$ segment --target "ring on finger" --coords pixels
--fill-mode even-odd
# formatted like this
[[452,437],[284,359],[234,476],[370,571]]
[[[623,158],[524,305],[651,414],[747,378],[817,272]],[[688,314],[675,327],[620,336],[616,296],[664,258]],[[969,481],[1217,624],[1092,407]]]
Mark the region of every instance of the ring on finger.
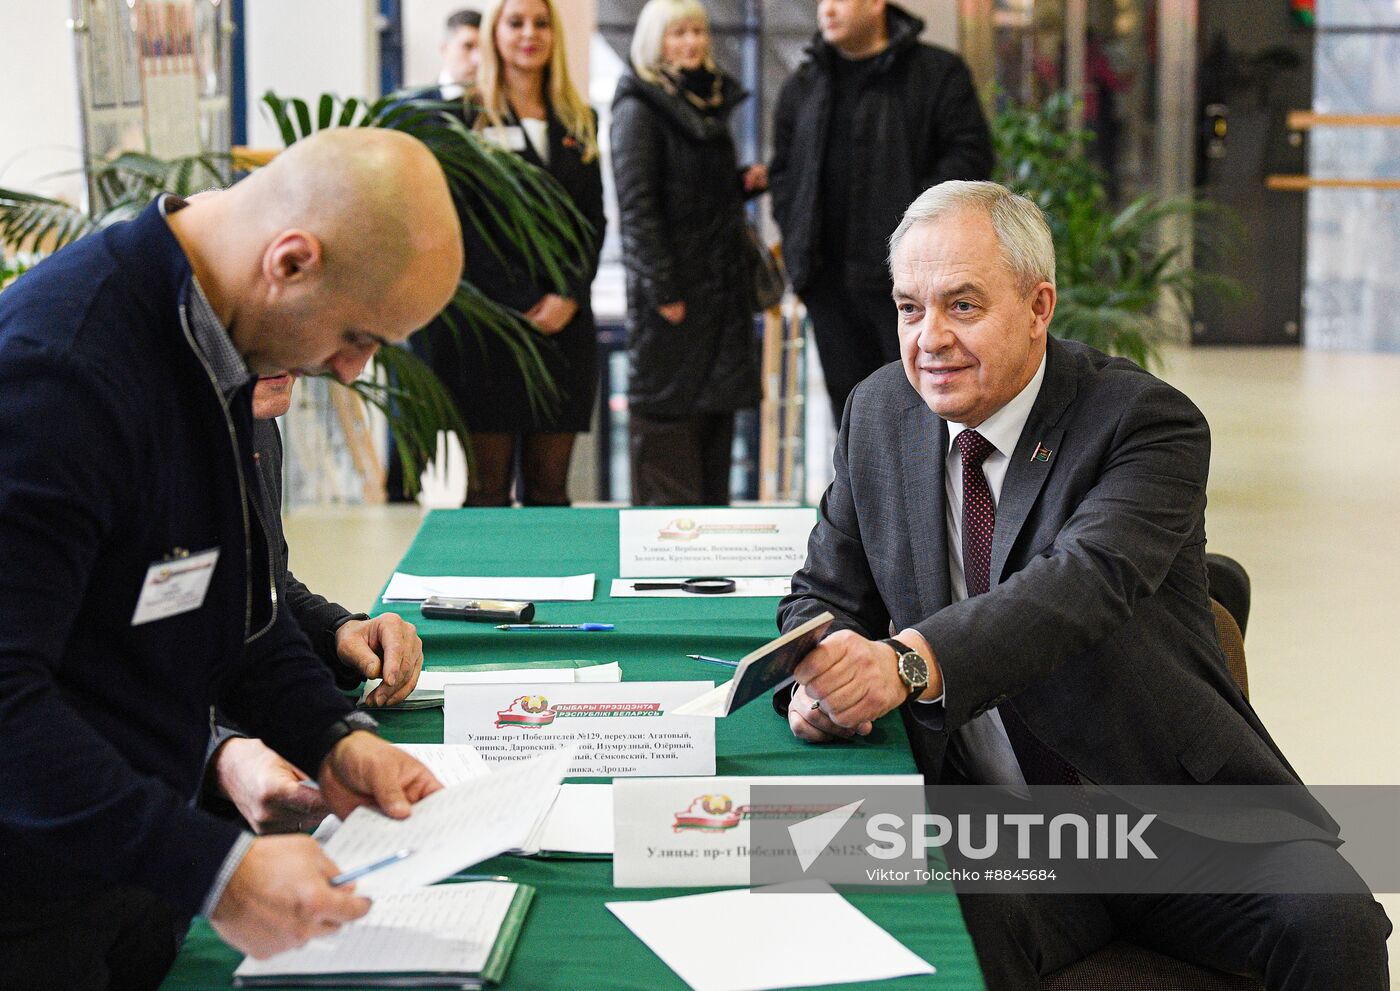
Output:
[[821,706],[821,700],[817,700],[811,705],[810,710],[814,711],[816,710],[820,710]]

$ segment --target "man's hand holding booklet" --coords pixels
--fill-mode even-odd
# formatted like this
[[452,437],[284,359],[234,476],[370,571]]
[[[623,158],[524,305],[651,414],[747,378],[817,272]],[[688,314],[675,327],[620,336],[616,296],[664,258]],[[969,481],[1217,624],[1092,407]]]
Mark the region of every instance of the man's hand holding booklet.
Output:
[[745,656],[738,664],[733,679],[670,711],[672,715],[725,717],[752,701],[788,684],[798,664],[825,636],[835,618],[830,612],[824,612]]

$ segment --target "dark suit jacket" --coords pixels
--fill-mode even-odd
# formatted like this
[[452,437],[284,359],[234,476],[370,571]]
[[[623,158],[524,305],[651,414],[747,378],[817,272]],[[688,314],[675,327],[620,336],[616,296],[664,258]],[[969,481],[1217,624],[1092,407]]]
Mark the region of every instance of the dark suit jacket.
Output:
[[[942,779],[948,735],[993,706],[1013,706],[1033,733],[1092,781],[1106,786],[1198,783],[1296,785],[1299,780],[1236,685],[1220,653],[1207,594],[1204,515],[1210,432],[1199,410],[1179,392],[1132,364],[1074,342],[1050,340],[1044,382],[1009,465],[998,507],[988,593],[953,604],[946,546],[944,464],[948,427],[910,386],[898,362],[865,379],[849,399],[834,457],[835,476],[791,595],[780,604],[779,623],[785,630],[826,609],[836,615],[836,625],[878,640],[893,626],[917,628],[931,644],[946,685],[944,704],[904,706],[916,758],[931,781]],[[1301,791],[1286,832],[1320,838],[1335,836],[1335,823]],[[1045,461],[1033,458],[1037,448],[1051,452]]]
[[[591,307],[591,285],[597,271],[606,226],[600,158],[583,162],[583,149],[550,108],[548,122],[548,166],[529,142],[519,156],[550,175],[578,209],[590,229],[580,232],[587,249],[576,259],[579,270],[564,294],[578,303],[578,312],[561,332],[541,340],[543,360],[560,391],[560,403],[552,415],[541,415],[531,407],[523,376],[511,348],[495,334],[462,331],[459,341],[439,319],[413,338],[413,348],[426,359],[451,392],[467,426],[474,432],[584,432],[589,430],[598,383],[596,327]],[[489,211],[513,208],[513,203],[484,206],[481,201],[458,202],[465,249],[465,277],[493,301],[523,313],[556,289],[524,253],[509,248],[498,226],[493,231],[498,253],[477,226],[482,223],[493,224]],[[476,124],[476,109],[463,107],[463,122],[470,128]],[[505,123],[517,125],[513,114]]]

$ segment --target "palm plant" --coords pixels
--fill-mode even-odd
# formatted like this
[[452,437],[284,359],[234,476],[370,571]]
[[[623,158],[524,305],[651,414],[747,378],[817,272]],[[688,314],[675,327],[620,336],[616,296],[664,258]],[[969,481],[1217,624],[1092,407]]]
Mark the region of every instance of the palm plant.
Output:
[[[394,95],[374,102],[321,96],[314,117],[305,101],[268,94],[263,99],[287,145],[327,127],[386,127],[403,131],[425,142],[440,162],[456,201],[471,205],[464,211],[493,252],[520,248],[535,272],[562,290],[587,254],[588,225],[551,177],[467,130],[446,104]],[[0,188],[0,260],[0,288],[23,270],[24,264],[112,223],[132,217],[161,191],[187,196],[199,190],[225,184],[229,156],[199,155],[166,161],[139,153],[126,153],[94,170],[92,212],[45,197]],[[467,432],[452,400],[430,368],[408,349],[382,349],[371,375],[350,386],[366,402],[384,412],[397,448],[407,491],[417,492],[422,467],[432,459],[439,431],[455,432],[470,457]],[[557,401],[557,391],[543,361],[542,349],[554,346],[517,313],[491,301],[465,279],[440,319],[451,330],[456,347],[462,347],[465,329],[482,342],[488,334],[500,336],[523,369],[531,404],[544,409]]]
[[[997,156],[997,181],[1036,202],[1044,212],[1055,242],[1058,300],[1055,317],[1055,333],[1131,359],[1144,366],[1160,363],[1161,345],[1175,338],[1175,327],[1161,316],[1163,299],[1173,299],[1188,311],[1195,293],[1207,288],[1235,298],[1243,293],[1236,282],[1183,265],[1183,247],[1165,244],[1159,231],[1170,218],[1210,215],[1226,221],[1217,230],[1234,233],[1221,209],[1197,198],[1142,195],[1118,212],[1113,209],[1101,173],[1081,151],[1092,139],[1092,133],[1068,127],[1072,98],[1064,92],[1049,98],[1038,108],[1010,108],[999,113],[992,127]],[[1195,250],[1203,255],[1222,250],[1221,242],[1208,239],[1198,224]]]

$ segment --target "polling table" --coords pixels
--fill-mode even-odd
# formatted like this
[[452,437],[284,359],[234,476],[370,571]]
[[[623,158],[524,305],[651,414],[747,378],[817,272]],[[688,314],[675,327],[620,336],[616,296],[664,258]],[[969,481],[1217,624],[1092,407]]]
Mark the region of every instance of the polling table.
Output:
[[[422,618],[416,603],[377,604],[374,612],[396,611],[416,625],[425,645],[425,667],[459,668],[470,664],[571,659],[620,663],[624,681],[728,679],[729,671],[685,657],[692,653],[736,659],[776,636],[776,599],[704,595],[685,598],[609,598],[610,584],[619,573],[617,509],[532,508],[439,511],[428,514],[398,570],[418,575],[559,576],[595,572],[598,579],[593,602],[538,602],[535,623],[613,623],[613,632],[500,632],[491,624]],[[603,906],[607,902],[671,897],[704,889],[617,889],[611,885],[611,862],[573,859],[536,859],[505,856],[471,870],[503,874],[539,889],[502,987],[509,989],[684,989],[686,985]],[[910,774],[916,771],[898,715],[886,716],[868,738],[818,747],[798,741],[767,702],[756,702],[716,724],[718,775]],[[938,969],[936,975],[903,978],[868,986],[886,989],[979,989],[984,986],[956,898],[944,888],[845,889],[848,901]],[[208,991],[227,988],[242,955],[222,944],[203,919],[196,921],[163,991]],[[442,709],[377,713],[384,737],[396,742],[442,743]],[[723,954],[716,953],[715,968],[724,968]]]

